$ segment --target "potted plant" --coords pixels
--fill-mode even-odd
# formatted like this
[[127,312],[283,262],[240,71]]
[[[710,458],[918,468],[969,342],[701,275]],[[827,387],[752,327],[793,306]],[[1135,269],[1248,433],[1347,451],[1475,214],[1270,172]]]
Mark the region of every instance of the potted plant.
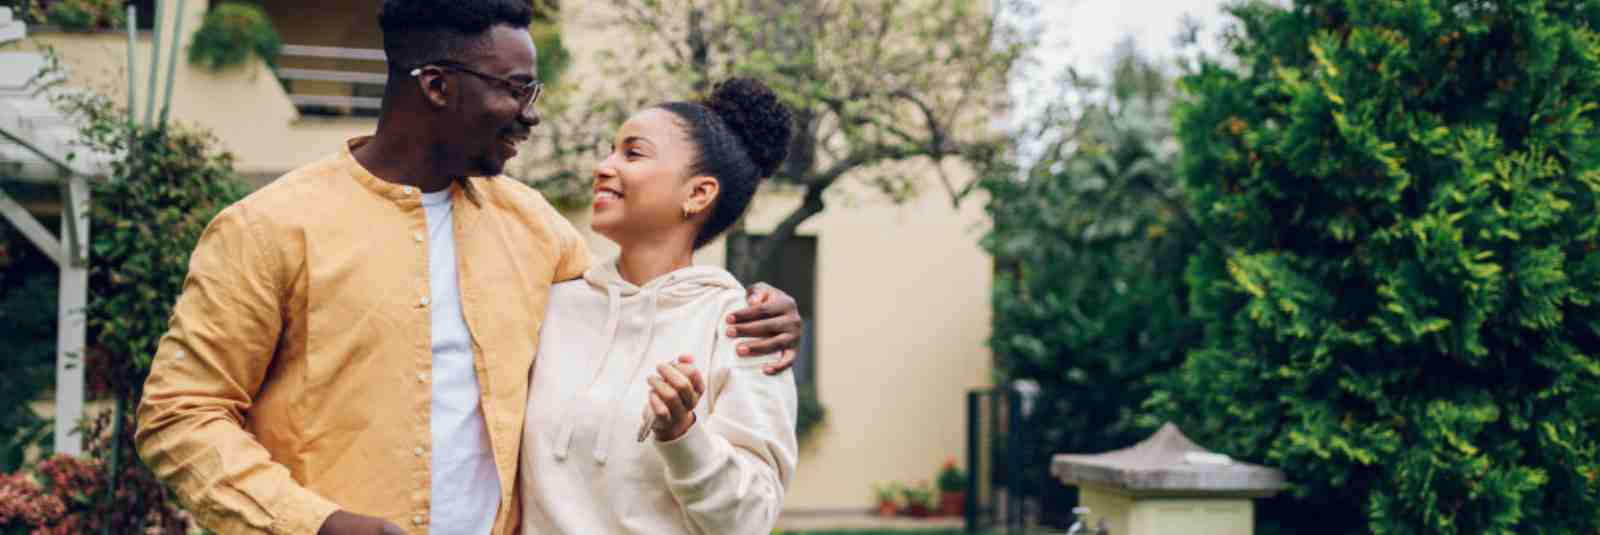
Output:
[[270,67],[274,66],[282,47],[280,38],[263,9],[256,5],[237,2],[226,2],[212,8],[206,15],[189,48],[189,60],[192,64],[214,71],[219,71],[245,63],[253,54]]
[[934,506],[934,491],[926,481],[920,481],[916,485],[906,486],[901,492],[906,505],[904,511],[907,516],[922,518],[930,516]]
[[937,484],[940,498],[939,509],[940,514],[944,516],[962,516],[966,498],[966,486],[967,482],[965,473],[956,466],[955,461],[952,457],[946,461],[937,478]]
[[[84,32],[105,28],[119,28],[125,24],[123,4],[120,0],[56,0],[45,5],[42,11],[44,21],[65,31]],[[39,9],[38,4],[34,4],[30,10],[35,11]]]
[[894,517],[898,512],[898,505],[897,500],[903,487],[898,483],[894,482],[883,482],[874,485],[873,489],[878,503],[878,515],[881,517]]

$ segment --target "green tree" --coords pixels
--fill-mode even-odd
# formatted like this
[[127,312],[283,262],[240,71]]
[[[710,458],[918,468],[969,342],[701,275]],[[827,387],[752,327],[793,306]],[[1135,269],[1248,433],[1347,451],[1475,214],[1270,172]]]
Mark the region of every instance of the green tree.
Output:
[[1208,447],[1286,469],[1293,496],[1264,509],[1263,525],[1285,533],[1594,533],[1600,530],[1600,260],[1599,256],[1600,145],[1594,126],[1600,85],[1600,1],[1298,0],[1289,5],[1255,1],[1229,9],[1238,24],[1228,44],[1232,62],[1207,61],[1181,82],[1186,97],[1176,112],[1183,189],[1199,224],[1218,240],[1204,242],[1187,267],[1191,312],[1205,332],[1171,385],[1152,397],[1153,404]]
[[[1198,340],[1198,326],[1188,317],[1182,267],[1200,239],[1181,202],[1175,171],[1175,145],[1168,113],[1173,85],[1165,69],[1140,54],[1128,40],[1119,49],[1107,84],[1072,77],[1062,82],[1070,95],[1042,113],[1041,123],[1020,138],[1047,141],[1027,173],[1004,173],[983,181],[993,226],[984,243],[998,264],[992,299],[994,310],[991,343],[1003,382],[1032,381],[1040,387],[1028,427],[1031,456],[1024,466],[1047,466],[1052,454],[1100,452],[1129,445],[1145,437],[1139,410],[1163,374],[1181,363],[1186,347]],[[1034,483],[1043,492],[1054,521],[1066,525],[1072,499],[1066,489],[1037,472]]]
[[11,229],[0,229],[0,339],[4,345],[6,373],[0,375],[0,474],[16,471],[22,466],[26,450],[33,446],[43,446],[46,453],[52,448],[49,421],[36,414],[30,405],[49,394],[55,377],[56,279],[42,269],[55,266],[35,251],[27,239]]
[[[860,181],[899,201],[928,186],[897,163],[960,161],[981,169],[1003,160],[1007,139],[987,123],[1004,102],[1006,79],[1028,45],[1024,35],[995,16],[998,9],[1022,9],[1010,0],[982,4],[968,0],[871,1],[669,0],[654,2],[611,0],[609,9],[616,14],[592,30],[628,36],[628,40],[594,61],[606,66],[607,89],[586,88],[582,95],[573,96],[580,79],[552,92],[547,123],[549,143],[524,172],[542,188],[571,207],[587,199],[592,165],[609,149],[611,132],[632,112],[656,102],[692,98],[717,80],[736,75],[753,76],[773,87],[796,114],[796,134],[788,160],[773,179],[777,186],[798,189],[801,200],[772,231],[756,239],[736,228],[729,236],[729,270],[742,280],[765,279],[769,262],[802,223],[827,208],[827,191],[847,181]],[[939,171],[936,182],[955,203],[974,190],[975,181],[961,181]]]

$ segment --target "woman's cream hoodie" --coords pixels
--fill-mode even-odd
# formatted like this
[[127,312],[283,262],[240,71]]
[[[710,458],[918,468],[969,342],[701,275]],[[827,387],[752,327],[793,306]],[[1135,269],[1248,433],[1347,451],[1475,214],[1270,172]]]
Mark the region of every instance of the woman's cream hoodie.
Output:
[[[768,377],[762,369],[776,358],[740,358],[735,351],[736,340],[726,336],[725,316],[746,306],[744,289],[730,274],[719,268],[697,266],[677,270],[639,287],[621,279],[614,260],[592,268],[582,279],[558,284],[552,290],[531,382],[520,465],[524,534],[767,534],[773,529],[798,458],[795,432],[796,390],[791,371]],[[708,388],[695,410],[697,421],[686,434],[671,442],[635,441],[647,402],[647,379],[658,365],[681,355],[692,355]]]

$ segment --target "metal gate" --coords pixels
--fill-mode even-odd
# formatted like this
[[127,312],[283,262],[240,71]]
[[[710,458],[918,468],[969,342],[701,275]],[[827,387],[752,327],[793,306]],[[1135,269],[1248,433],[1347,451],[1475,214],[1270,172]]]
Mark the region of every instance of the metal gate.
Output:
[[973,390],[967,394],[967,443],[968,489],[964,510],[966,532],[971,533],[1017,535],[1065,532],[1068,526],[1059,522],[1071,518],[1071,509],[1077,500],[1074,493],[1050,479],[1047,465],[1038,461],[1056,452],[1041,451],[1035,432],[1038,424],[1033,406],[1039,399],[1038,390],[1020,386]]

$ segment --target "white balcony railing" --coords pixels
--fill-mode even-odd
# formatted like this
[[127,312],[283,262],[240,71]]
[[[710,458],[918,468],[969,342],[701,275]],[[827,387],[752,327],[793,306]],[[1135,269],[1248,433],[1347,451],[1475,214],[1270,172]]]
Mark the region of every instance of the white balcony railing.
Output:
[[[284,68],[277,69],[279,78],[285,81],[291,100],[303,114],[324,115],[373,115],[381,106],[381,93],[387,77],[383,72],[337,68]],[[284,45],[280,54],[280,63],[287,64],[305,63],[323,65],[329,64],[372,63],[381,68],[387,58],[381,49],[296,45]],[[300,82],[310,82],[316,90],[302,89]],[[329,85],[340,90],[328,95]]]

